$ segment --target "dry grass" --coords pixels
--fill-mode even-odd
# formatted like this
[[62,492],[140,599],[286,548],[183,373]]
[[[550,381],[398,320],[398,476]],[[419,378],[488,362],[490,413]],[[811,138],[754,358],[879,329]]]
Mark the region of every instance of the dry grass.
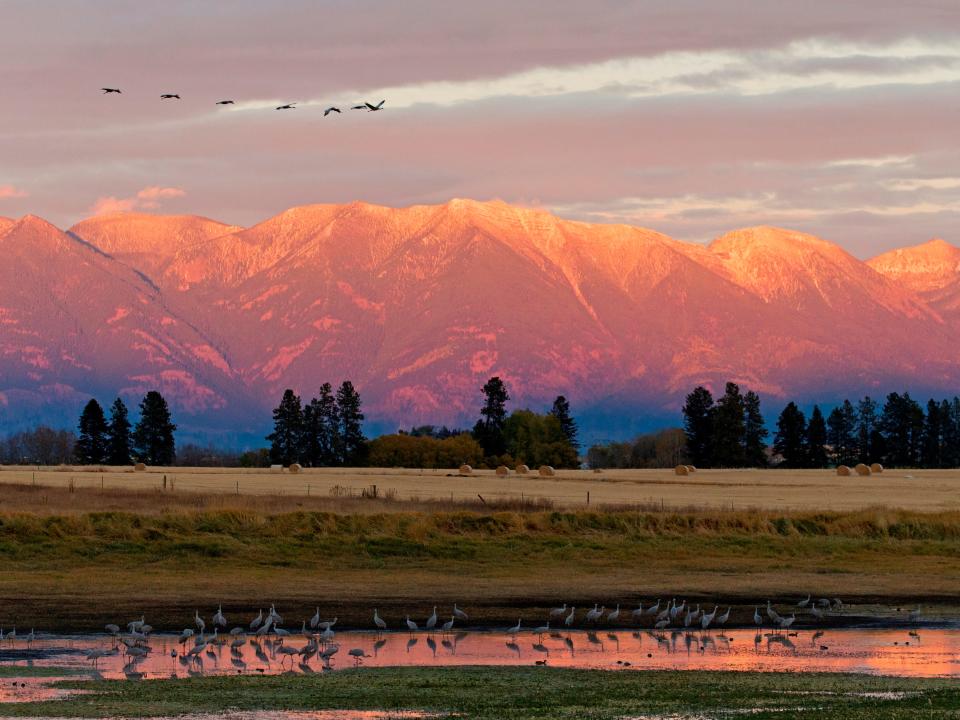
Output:
[[[887,470],[879,475],[838,477],[834,470],[701,470],[687,476],[676,476],[672,470],[560,471],[554,477],[498,475],[493,471],[474,470],[470,477],[458,477],[456,470],[350,469],[308,469],[296,474],[273,474],[265,470],[150,468],[145,472],[80,468],[44,468],[0,467],[0,484],[22,483],[61,487],[157,490],[211,495],[256,496],[269,509],[268,497],[295,498],[309,508],[313,498],[358,498],[376,486],[378,495],[399,501],[465,503],[479,502],[478,493],[489,503],[502,499],[539,499],[557,507],[575,508],[595,505],[656,505],[666,508],[696,507],[730,509],[760,508],[782,510],[859,510],[876,504],[919,511],[939,511],[960,508],[960,470]],[[292,506],[284,499],[276,511]]]

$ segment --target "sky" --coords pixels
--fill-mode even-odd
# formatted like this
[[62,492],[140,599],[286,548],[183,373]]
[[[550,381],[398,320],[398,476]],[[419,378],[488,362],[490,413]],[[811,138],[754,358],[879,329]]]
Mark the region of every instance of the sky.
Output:
[[[682,239],[704,242],[737,227],[768,223],[819,234],[863,258],[939,236],[960,245],[960,4],[955,0],[832,0],[828,2],[681,0],[657,2],[544,0],[266,1],[0,0],[0,216],[40,215],[64,228],[93,214],[123,210],[200,215],[248,226],[294,205],[360,200],[400,207],[464,197],[542,207],[572,219],[642,225]],[[356,101],[385,99],[384,112],[348,111]],[[291,101],[298,109],[279,113],[273,107]],[[101,95],[104,86],[122,88],[123,95]],[[181,94],[182,100],[160,101],[166,92]],[[331,104],[344,112],[322,116]]]

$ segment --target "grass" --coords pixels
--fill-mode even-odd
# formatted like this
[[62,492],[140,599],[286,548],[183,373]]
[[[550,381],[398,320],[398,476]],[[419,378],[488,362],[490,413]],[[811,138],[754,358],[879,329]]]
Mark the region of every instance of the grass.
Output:
[[84,670],[71,667],[41,666],[22,666],[0,665],[0,678],[55,677],[61,677],[75,675],[83,675],[87,674]]
[[[335,468],[309,469],[297,474],[233,468],[149,468],[147,472],[133,472],[132,468],[32,468],[0,466],[0,484],[31,487],[32,497],[6,486],[0,497],[0,509],[55,513],[108,509],[123,501],[131,511],[150,513],[150,506],[181,507],[197,500],[210,509],[241,505],[275,513],[304,508],[364,512],[366,507],[378,512],[407,503],[419,506],[406,509],[444,509],[436,506],[479,505],[478,493],[487,503],[536,500],[560,508],[582,508],[589,503],[592,507],[651,505],[674,509],[695,506],[711,509],[817,510],[825,508],[850,511],[876,504],[926,512],[957,509],[960,474],[955,470],[890,470],[870,477],[838,477],[832,470],[703,470],[682,478],[669,469],[652,470],[558,471],[555,477],[517,476],[498,477],[491,471],[476,471],[472,477],[458,477],[454,471],[381,468]],[[391,502],[366,502],[360,499],[376,486],[378,498],[388,497]],[[71,491],[103,489],[104,493],[83,495]],[[141,495],[121,494],[132,490],[141,491]]]
[[960,596],[960,512],[922,513],[876,508],[857,512],[687,511],[622,510],[616,511],[389,512],[356,514],[307,511],[273,514],[247,510],[152,513],[106,512],[58,515],[0,514],[0,549],[5,561],[0,579],[0,626],[38,627],[47,630],[90,630],[146,612],[156,627],[179,628],[197,605],[202,609],[221,602],[231,614],[278,601],[298,618],[317,603],[348,625],[367,627],[372,606],[421,613],[437,602],[457,601],[471,605],[479,622],[500,623],[523,609],[532,617],[559,601],[582,606],[674,595],[750,605],[767,597],[792,599],[809,593],[864,602],[955,602]]
[[[530,720],[537,718],[592,720],[638,716],[765,718],[808,717],[824,720],[960,718],[960,682],[948,680],[923,680],[828,674],[803,675],[724,672],[615,672],[523,667],[519,668],[439,668],[404,668],[347,670],[314,676],[231,677],[135,682],[122,681],[66,682],[59,686],[96,691],[59,701],[0,705],[0,715],[28,716],[115,717],[172,716],[185,713],[217,713],[226,710],[420,710],[479,720]],[[895,693],[890,700],[877,694]]]

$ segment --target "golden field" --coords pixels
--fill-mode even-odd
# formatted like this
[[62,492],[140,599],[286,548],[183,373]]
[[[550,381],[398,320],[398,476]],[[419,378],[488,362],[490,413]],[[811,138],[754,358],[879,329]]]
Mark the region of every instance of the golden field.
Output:
[[960,470],[889,470],[873,476],[838,477],[833,470],[703,470],[682,478],[671,470],[609,470],[598,473],[586,470],[557,470],[555,478],[532,475],[499,477],[492,471],[476,469],[470,477],[459,476],[456,470],[432,470],[357,468],[306,469],[298,473],[274,473],[264,469],[151,468],[139,473],[130,468],[4,467],[0,468],[0,484],[27,484],[40,486],[132,490],[158,490],[162,492],[314,498],[357,497],[376,484],[378,496],[400,501],[442,501],[455,504],[480,502],[478,494],[489,503],[508,500],[545,501],[558,508],[580,508],[589,506],[658,506],[665,508],[808,510],[852,511],[878,505],[927,513],[960,508]]

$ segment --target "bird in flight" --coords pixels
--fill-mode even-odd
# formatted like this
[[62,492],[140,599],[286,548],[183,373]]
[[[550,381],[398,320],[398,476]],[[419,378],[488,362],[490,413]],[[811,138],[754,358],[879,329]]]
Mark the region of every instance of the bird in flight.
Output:
[[230,105],[235,104],[235,101],[231,100],[221,100],[214,104],[219,105]]
[[336,107],[328,107],[324,112],[324,118],[332,112],[335,112],[339,114],[342,113],[340,109]]
[[122,90],[115,88],[102,88],[103,94],[108,94],[112,93],[121,94]]
[[352,109],[355,109],[371,111],[378,111],[382,109],[385,102],[385,100],[381,100],[377,105],[373,105],[369,102],[365,102],[361,104],[353,106]]
[[296,109],[295,107],[295,103],[291,103],[287,104],[276,107],[276,110],[281,110]]
[[179,100],[181,99],[179,95],[180,94],[162,94],[160,97],[165,100],[166,99],[175,99]]

